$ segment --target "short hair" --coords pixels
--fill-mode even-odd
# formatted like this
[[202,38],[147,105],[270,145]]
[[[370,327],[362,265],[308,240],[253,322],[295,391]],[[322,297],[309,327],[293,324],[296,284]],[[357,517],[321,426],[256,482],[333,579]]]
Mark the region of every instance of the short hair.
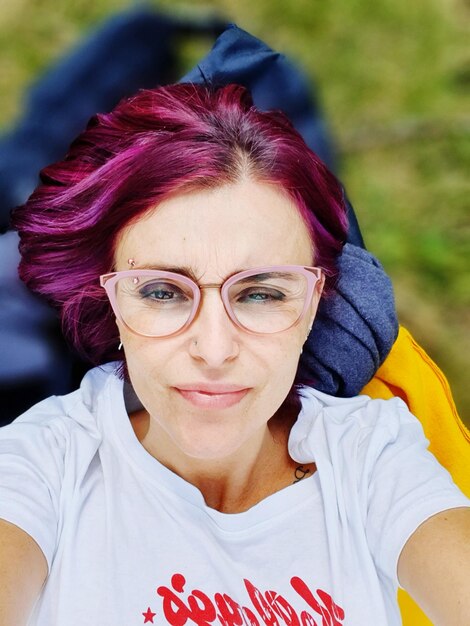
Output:
[[143,90],[123,101],[110,114],[100,114],[91,119],[86,129],[74,142],[63,160],[41,171],[41,183],[25,204],[14,211],[12,221],[20,236],[20,276],[32,291],[40,295],[59,310],[64,334],[81,356],[96,365],[122,357],[117,348],[119,337],[113,314],[105,293],[99,285],[99,276],[113,270],[115,244],[121,229],[173,194],[193,189],[213,188],[236,182],[244,177],[277,185],[292,198],[310,233],[316,264],[324,269],[327,290],[336,276],[337,259],[346,238],[347,223],[343,190],[336,178],[307,146],[285,115],[278,111],[262,112],[255,108],[249,92],[238,84],[213,88],[188,83]]

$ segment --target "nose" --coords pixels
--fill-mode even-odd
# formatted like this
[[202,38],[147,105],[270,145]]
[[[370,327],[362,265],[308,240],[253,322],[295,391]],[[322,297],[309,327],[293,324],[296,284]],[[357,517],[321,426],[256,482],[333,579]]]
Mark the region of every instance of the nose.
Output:
[[225,309],[218,289],[209,288],[202,291],[199,311],[190,329],[191,334],[189,351],[192,357],[203,362],[212,369],[220,368],[227,362],[235,360],[239,353],[239,343],[238,338],[239,330],[230,319]]

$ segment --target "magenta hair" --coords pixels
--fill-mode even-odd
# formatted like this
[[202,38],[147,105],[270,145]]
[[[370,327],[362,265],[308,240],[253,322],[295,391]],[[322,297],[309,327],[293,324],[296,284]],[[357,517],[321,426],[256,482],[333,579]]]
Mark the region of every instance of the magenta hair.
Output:
[[216,89],[190,84],[178,84],[145,91],[121,102],[112,113],[94,116],[86,129],[74,142],[64,160],[44,169],[41,174],[41,183],[26,203],[14,211],[13,224],[20,234],[20,276],[32,291],[38,293],[59,310],[65,334],[77,351],[94,364],[122,358],[118,350],[118,333],[111,307],[99,282],[99,275],[112,271],[115,242],[121,230],[170,195],[198,188],[209,188],[236,182],[244,176],[279,186],[293,199],[310,232],[316,264],[325,272],[327,292],[336,275],[336,261],[346,238],[347,222],[342,186],[310,149],[281,112],[261,112],[254,107],[249,92],[241,86],[231,85]]

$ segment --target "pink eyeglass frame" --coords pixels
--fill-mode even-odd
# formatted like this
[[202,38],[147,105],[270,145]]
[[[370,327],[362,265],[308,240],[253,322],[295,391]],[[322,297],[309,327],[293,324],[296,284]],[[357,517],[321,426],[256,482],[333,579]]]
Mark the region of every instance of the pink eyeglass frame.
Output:
[[[109,273],[100,276],[100,284],[105,290],[116,318],[132,332],[137,335],[151,338],[175,336],[189,327],[199,311],[201,299],[201,289],[216,288],[220,290],[221,297],[226,313],[234,324],[246,332],[257,335],[274,334],[288,330],[298,324],[304,317],[311,303],[315,288],[321,279],[323,274],[321,268],[295,265],[282,265],[278,266],[265,266],[248,269],[231,275],[221,283],[211,283],[199,285],[185,275],[161,270],[134,269]],[[287,328],[280,331],[275,331],[271,333],[262,333],[250,330],[240,323],[233,312],[229,300],[228,291],[232,284],[241,279],[262,273],[271,273],[274,272],[296,272],[305,276],[307,280],[307,290],[304,307],[297,320]],[[123,278],[131,278],[135,276],[152,276],[160,278],[177,280],[191,288],[193,295],[193,308],[185,324],[175,332],[169,334],[159,335],[141,333],[132,328],[122,317],[118,304],[114,287],[117,281]]]

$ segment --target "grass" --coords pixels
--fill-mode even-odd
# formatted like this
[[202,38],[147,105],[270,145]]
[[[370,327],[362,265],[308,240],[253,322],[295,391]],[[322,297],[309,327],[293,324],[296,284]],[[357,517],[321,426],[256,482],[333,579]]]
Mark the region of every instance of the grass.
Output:
[[[448,375],[461,414],[470,425],[470,387],[467,383],[470,340],[469,209],[470,122],[469,111],[470,65],[465,24],[470,10],[464,0],[333,0],[326,2],[319,0],[214,0],[175,8],[173,0],[158,2],[158,7],[199,14],[203,11],[220,13],[299,62],[310,79],[316,83],[341,154],[341,174],[357,212],[368,247],[380,258],[395,283],[399,316]],[[3,0],[0,20],[0,125],[7,128],[19,113],[24,87],[43,69],[82,36],[91,27],[110,14],[129,5],[121,0],[69,0]],[[183,61],[188,66],[206,51],[208,42],[184,46]]]

